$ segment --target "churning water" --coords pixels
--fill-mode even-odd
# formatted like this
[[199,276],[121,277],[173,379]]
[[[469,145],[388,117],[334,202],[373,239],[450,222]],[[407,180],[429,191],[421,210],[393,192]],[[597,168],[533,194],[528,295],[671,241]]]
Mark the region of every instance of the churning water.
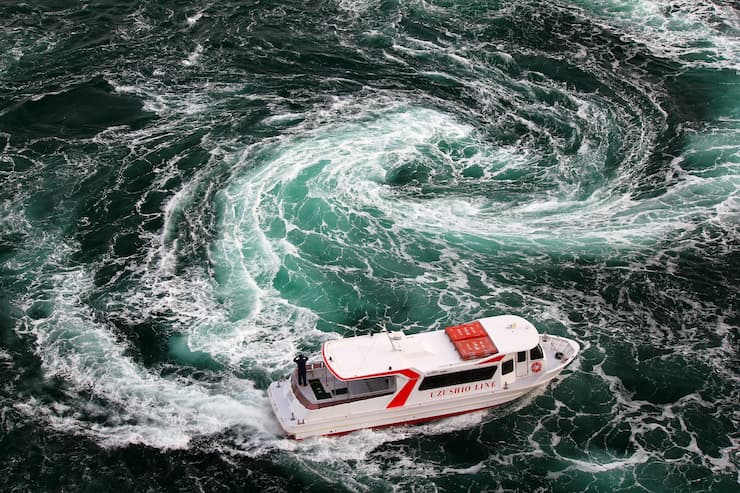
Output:
[[[737,491],[740,474],[740,361],[738,355],[740,246],[740,22],[733,2],[719,0],[387,1],[237,2],[43,1],[0,6],[0,481],[2,491],[109,490],[593,491]],[[429,424],[294,442],[281,436],[266,399],[267,383],[291,370],[294,353],[317,351],[325,339],[367,331],[381,320],[415,333],[504,312],[522,315],[546,332],[576,338],[584,351],[559,381],[513,405]]]

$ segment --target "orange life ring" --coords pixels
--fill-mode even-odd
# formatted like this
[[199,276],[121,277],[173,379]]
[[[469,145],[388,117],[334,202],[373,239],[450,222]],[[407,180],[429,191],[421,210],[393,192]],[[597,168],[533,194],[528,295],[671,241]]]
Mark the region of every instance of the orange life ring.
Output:
[[542,367],[542,365],[539,361],[536,361],[531,365],[531,369],[533,373],[537,373],[541,371]]

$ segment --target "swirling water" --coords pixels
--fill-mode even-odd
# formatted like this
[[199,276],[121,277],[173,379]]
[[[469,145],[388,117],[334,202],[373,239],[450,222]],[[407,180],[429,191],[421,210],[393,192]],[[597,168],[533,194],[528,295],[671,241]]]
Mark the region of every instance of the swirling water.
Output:
[[[600,491],[737,491],[740,480],[740,364],[738,353],[740,255],[740,20],[732,2],[701,0],[448,1],[188,2],[43,1],[0,7],[0,465],[2,491],[101,490]],[[381,320],[417,332],[502,312],[524,315],[545,331],[577,338],[584,352],[557,383],[511,406],[428,424],[295,442],[282,437],[265,398],[266,385],[289,370],[295,351],[316,351],[325,339],[366,331]]]

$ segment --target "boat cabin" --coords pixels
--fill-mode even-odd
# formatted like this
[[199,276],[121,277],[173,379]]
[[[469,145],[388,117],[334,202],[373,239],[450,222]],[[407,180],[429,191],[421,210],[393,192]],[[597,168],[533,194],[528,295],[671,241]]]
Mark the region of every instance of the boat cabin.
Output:
[[539,373],[544,367],[545,354],[540,344],[539,334],[533,326],[520,317],[507,315],[486,318],[436,331],[406,336],[403,332],[383,332],[350,338],[327,341],[322,348],[322,361],[307,364],[307,386],[299,386],[296,373],[291,380],[294,396],[308,409],[317,409],[387,395],[395,394],[388,404],[388,408],[403,406],[421,393],[428,398],[429,391],[438,398],[485,388],[506,387],[518,379]]

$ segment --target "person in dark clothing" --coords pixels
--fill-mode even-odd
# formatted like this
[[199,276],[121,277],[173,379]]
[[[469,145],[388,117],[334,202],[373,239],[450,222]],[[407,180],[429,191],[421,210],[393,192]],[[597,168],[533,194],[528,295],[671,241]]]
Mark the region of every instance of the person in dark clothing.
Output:
[[298,369],[298,373],[299,385],[308,385],[306,380],[307,376],[307,372],[306,363],[309,359],[302,354],[300,354],[293,360],[297,365]]

